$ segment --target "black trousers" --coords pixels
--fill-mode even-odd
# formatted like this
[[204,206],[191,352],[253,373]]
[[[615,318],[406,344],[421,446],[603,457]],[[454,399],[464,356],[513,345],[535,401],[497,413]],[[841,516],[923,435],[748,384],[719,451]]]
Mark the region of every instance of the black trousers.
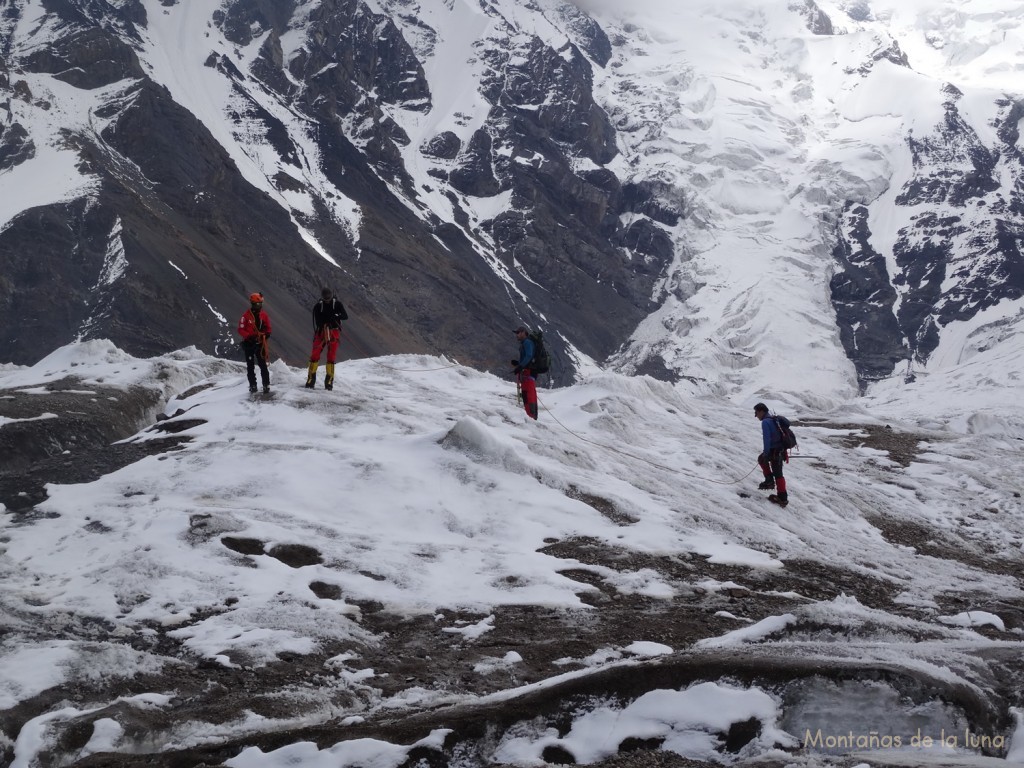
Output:
[[257,343],[244,343],[243,346],[247,368],[247,376],[250,387],[255,387],[256,383],[255,366],[258,364],[261,373],[262,385],[265,387],[269,386],[270,380],[269,371],[266,360],[263,356],[262,346]]
[[767,456],[762,452],[758,457],[757,461],[763,472],[766,477],[770,475],[777,480],[783,477],[783,467],[785,456],[785,450],[772,450]]

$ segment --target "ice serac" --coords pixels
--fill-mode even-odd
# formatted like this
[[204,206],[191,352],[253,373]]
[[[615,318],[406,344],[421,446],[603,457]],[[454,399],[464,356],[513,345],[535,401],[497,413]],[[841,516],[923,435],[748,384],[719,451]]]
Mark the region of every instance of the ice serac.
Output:
[[[676,7],[642,3],[618,15],[602,10],[614,51],[612,65],[601,73],[601,102],[609,110],[627,161],[608,164],[620,177],[640,185],[661,182],[663,198],[681,200],[685,218],[661,221],[680,248],[658,285],[657,306],[613,361],[626,370],[667,369],[667,375],[688,377],[735,394],[796,393],[801,385],[793,370],[817,370],[813,391],[846,397],[844,380],[864,389],[876,380],[942,367],[935,352],[966,337],[978,314],[1020,299],[1020,241],[1019,97],[1005,76],[1005,89],[990,87],[994,77],[1013,69],[993,52],[1002,44],[972,21],[980,10],[946,5],[926,15],[894,3],[789,3],[787,13],[769,11],[764,4],[740,1]],[[1019,12],[998,13],[1001,29],[1019,29]],[[943,352],[942,361],[960,359],[954,351]],[[702,36],[674,31],[700,27]],[[838,347],[850,367],[831,354]]]

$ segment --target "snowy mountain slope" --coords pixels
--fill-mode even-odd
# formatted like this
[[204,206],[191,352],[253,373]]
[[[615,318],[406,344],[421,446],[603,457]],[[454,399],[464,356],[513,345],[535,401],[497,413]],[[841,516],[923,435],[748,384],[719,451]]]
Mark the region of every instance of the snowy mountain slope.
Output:
[[[324,754],[298,744],[313,739],[346,766],[391,751],[399,765],[432,729],[434,758],[452,766],[495,761],[531,766],[557,746],[584,763],[608,758],[628,737],[649,738],[641,694],[663,699],[669,723],[659,748],[706,761],[722,758],[716,735],[753,716],[759,733],[742,738],[738,760],[783,755],[797,764],[821,765],[826,753],[806,744],[805,731],[873,730],[909,738],[914,728],[970,730],[1000,739],[997,749],[960,744],[961,755],[1003,755],[1010,746],[1022,623],[1019,567],[1024,535],[1017,470],[1024,425],[975,412],[976,392],[942,389],[932,377],[918,385],[920,412],[901,418],[906,404],[881,398],[826,412],[796,411],[802,456],[786,466],[793,503],[782,511],[754,491],[760,435],[749,406],[695,394],[700,388],[603,373],[568,388],[542,391],[542,419],[527,424],[509,383],[435,357],[393,356],[340,365],[335,393],[301,389],[302,370],[275,363],[275,398],[246,397],[239,366],[191,354],[135,361],[101,341],[63,349],[34,367],[0,372],[3,403],[21,401],[72,371],[78,382],[66,394],[89,399],[93,388],[152,382],[161,368],[170,418],[128,439],[153,444],[154,454],[84,485],[49,484],[48,499],[30,511],[3,514],[3,628],[0,673],[4,749],[17,766],[55,759],[131,764],[133,752],[160,766],[169,760],[246,765],[318,764]],[[1020,361],[980,352],[975,362],[991,373],[985,400],[1002,409]],[[589,721],[607,716],[623,723],[607,741],[585,739]],[[559,739],[544,730],[562,706],[575,713]],[[489,740],[472,737],[475,709],[486,722],[504,723]],[[866,695],[873,706],[859,714],[837,702]],[[196,383],[203,366],[234,368]],[[529,715],[517,715],[517,703],[537,696]],[[704,702],[702,713],[689,715],[689,696]],[[918,749],[912,758],[929,765],[933,755]]]
[[[146,2],[44,4],[17,0],[3,18],[3,87],[8,105],[0,142],[0,183],[29,193],[6,197],[0,244],[11,281],[52,299],[70,294],[69,313],[32,321],[30,306],[5,288],[7,357],[27,362],[57,341],[104,336],[145,353],[197,343],[229,356],[238,298],[255,288],[273,293],[283,356],[294,362],[305,353],[307,303],[323,281],[351,299],[356,340],[362,349],[454,350],[479,368],[494,368],[496,335],[524,318],[547,327],[563,362],[562,379],[594,360],[675,380],[684,375],[739,398],[758,392],[838,402],[879,379],[937,368],[935,352],[966,334],[956,326],[1022,297],[1019,122],[1023,113],[1014,79],[1021,15],[1014,3],[768,3],[752,0],[709,3],[419,2]],[[79,235],[65,238],[49,222],[64,222]],[[808,392],[803,371],[822,372]],[[61,275],[48,287],[40,274]]]
[[[837,190],[822,191],[815,181],[831,170],[821,160],[823,137],[809,110],[809,82],[801,69],[813,38],[797,15],[781,20],[755,4],[754,12],[738,3],[703,36],[675,36],[663,30],[689,29],[711,14],[706,6],[677,7],[668,19],[662,6],[648,4],[648,16],[629,16],[630,27],[642,25],[643,38],[623,45],[623,60],[608,81],[617,90],[604,97],[623,115],[620,133],[632,140],[644,175],[660,174],[693,213],[682,224],[679,238],[690,246],[665,281],[666,299],[636,339],[643,350],[662,346],[680,369],[698,377],[702,370],[732,370],[725,382],[747,381],[771,392],[793,376],[779,360],[834,372],[828,391],[841,393],[853,373],[836,346],[834,317],[820,282],[831,267],[821,221]],[[854,171],[855,183],[876,190],[886,182]],[[847,169],[869,152],[864,148],[847,152]],[[620,86],[618,72],[627,66],[633,79]],[[678,343],[664,341],[664,327],[683,338]],[[653,89],[646,86],[653,73],[661,79]],[[753,112],[759,117],[756,122],[736,118]],[[651,92],[661,95],[658,103],[647,104]],[[777,50],[789,54],[780,62]]]
[[1018,3],[993,0],[967,4],[948,2],[873,0],[869,2],[835,2],[825,0],[818,4],[837,21],[849,28],[884,24],[900,42],[901,48],[914,63],[914,69],[936,79],[945,78],[961,87],[989,87],[1012,92],[1019,87],[1017,75],[1024,61],[1020,47],[1022,10]]
[[[1013,84],[1005,78],[996,89],[984,56],[971,67],[957,51],[984,45],[974,38],[989,8],[983,3],[936,11],[933,3],[909,13],[879,8],[874,16],[823,2],[835,34],[823,34],[761,2],[684,6],[640,2],[620,11],[598,6],[597,18],[616,18],[619,57],[607,73],[601,95],[629,149],[617,162],[635,176],[663,178],[670,195],[684,199],[690,213],[676,235],[686,246],[664,282],[665,300],[642,326],[620,360],[629,366],[655,351],[678,370],[700,377],[702,370],[731,370],[720,382],[745,393],[793,388],[793,368],[832,371],[829,393],[841,396],[850,380],[849,357],[862,387],[873,379],[924,366],[949,325],[970,320],[980,309],[1020,295],[1019,159]],[[950,16],[951,62],[937,62],[935,29]],[[1011,31],[1019,25],[1019,11],[996,14]],[[836,356],[837,330],[845,356]]]
[[[483,368],[491,365],[494,328],[505,329],[538,311],[588,356],[605,357],[649,304],[649,275],[632,276],[607,238],[616,225],[602,220],[607,194],[572,174],[568,158],[578,153],[608,152],[608,133],[586,87],[589,67],[580,55],[567,60],[528,30],[535,15],[489,9],[479,29],[454,27],[444,33],[446,58],[432,60],[431,77],[439,88],[461,65],[459,51],[472,51],[480,78],[465,103],[455,90],[434,110],[421,65],[393,22],[374,4],[329,2],[273,7],[250,2],[170,4],[136,2],[92,7],[73,2],[51,8],[23,0],[10,8],[4,86],[30,102],[25,68],[45,79],[72,79],[79,89],[119,83],[126,94],[115,121],[86,132],[63,126],[104,173],[102,187],[70,211],[45,209],[54,218],[76,216],[75,227],[96,229],[83,276],[73,287],[72,311],[46,333],[78,332],[87,309],[82,285],[95,285],[107,239],[120,219],[127,268],[111,288],[113,313],[89,324],[89,334],[113,337],[132,350],[163,347],[163,332],[185,344],[213,335],[218,351],[230,355],[232,305],[253,288],[272,289],[281,323],[278,344],[290,360],[305,352],[305,305],[321,284],[332,281],[357,310],[354,330],[363,348],[456,348]],[[40,284],[21,252],[29,247],[32,217],[13,209],[3,228],[4,255],[19,283]],[[18,332],[22,307],[14,302],[8,334],[17,359],[32,359],[32,334]],[[139,312],[154,290],[161,295],[155,315],[177,305],[189,308],[188,323],[174,322],[168,311],[151,334],[154,313]],[[67,254],[67,244],[50,238],[34,245],[55,275]],[[531,115],[526,96],[535,83],[554,99]],[[11,115],[7,135],[11,142],[36,129]],[[568,119],[590,111],[598,128],[579,130]],[[535,228],[561,228],[566,239],[558,246]],[[610,312],[602,323],[590,323],[592,305]],[[120,70],[103,64],[109,49],[117,50]],[[461,136],[447,129],[454,118],[466,128]],[[24,171],[43,177],[49,172],[37,163]],[[487,130],[465,119],[474,109]],[[548,274],[522,268],[527,257]],[[583,205],[593,209],[584,221],[574,218]],[[567,43],[549,23],[541,30]],[[511,40],[515,55],[497,54]],[[552,131],[575,146],[548,138]],[[210,304],[212,314],[190,310]],[[426,38],[438,34],[419,24]],[[574,365],[565,357],[566,378]]]
[[[173,13],[158,2],[145,4],[148,21],[144,35],[143,62],[155,81],[166,86],[174,99],[211,128],[218,143],[226,149],[248,182],[277,200],[281,206],[293,214],[293,222],[313,248],[336,267],[336,262],[294,215],[314,216],[315,210],[309,192],[289,188],[279,189],[271,182],[278,174],[299,175],[304,184],[322,194],[330,186],[318,164],[318,150],[310,136],[312,127],[265,91],[260,83],[249,80],[242,85],[237,78],[210,76],[209,56],[233,54],[239,58],[239,69],[246,70],[259,53],[257,44],[238,50],[229,45],[213,24],[214,13],[222,7],[221,1],[187,3]],[[297,143],[291,156],[281,157],[270,142],[264,126],[257,120],[229,121],[231,112],[245,114],[254,102],[280,121],[297,123],[288,132],[289,138]],[[359,210],[354,202],[343,197],[333,202],[331,211],[353,239],[359,230]]]

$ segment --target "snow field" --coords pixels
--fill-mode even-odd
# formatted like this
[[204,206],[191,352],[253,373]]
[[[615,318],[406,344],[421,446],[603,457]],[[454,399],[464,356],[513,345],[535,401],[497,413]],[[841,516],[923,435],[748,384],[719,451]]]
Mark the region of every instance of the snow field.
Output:
[[[842,647],[850,658],[937,669],[939,659],[958,680],[974,651],[994,644],[973,629],[1002,619],[978,604],[963,616],[940,608],[948,593],[985,595],[994,602],[1021,599],[1016,577],[983,565],[983,552],[1018,561],[1024,535],[1020,500],[1007,490],[1021,449],[1003,436],[955,431],[968,417],[922,425],[885,419],[896,431],[915,431],[927,443],[905,470],[881,449],[853,446],[848,440],[883,424],[868,401],[826,414],[792,411],[805,459],[787,465],[792,505],[781,512],[755,491],[760,431],[749,404],[693,395],[694,387],[606,373],[562,390],[541,389],[541,421],[527,420],[509,382],[425,356],[402,355],[338,365],[335,392],[303,389],[303,371],[275,362],[272,399],[248,396],[240,366],[187,352],[138,361],[99,341],[64,348],[33,368],[0,370],[0,387],[29,391],[65,370],[104,385],[152,381],[160,369],[173,395],[164,410],[201,423],[184,431],[191,442],[83,485],[51,485],[39,519],[23,525],[4,515],[3,602],[12,615],[97,617],[128,633],[164,628],[194,653],[225,665],[260,665],[285,652],[309,654],[328,641],[371,642],[354,601],[377,600],[389,611],[412,616],[457,609],[487,615],[496,606],[521,604],[588,611],[579,596],[595,588],[561,575],[566,569],[588,569],[615,590],[665,600],[696,586],[671,581],[652,569],[598,567],[541,553],[548,541],[587,536],[622,551],[690,558],[784,575],[789,559],[809,560],[890,583],[916,617],[862,605],[856,599],[800,600],[791,612],[704,642],[708,648],[756,645],[826,654],[819,637],[802,626],[827,626],[842,634],[863,626],[880,627],[887,641],[851,641]],[[14,632],[4,639],[0,693],[11,703],[82,674],[119,674],[154,664],[145,654],[79,643],[42,643]],[[889,538],[875,525],[881,518],[918,526],[963,548],[944,559]],[[952,402],[943,391],[934,395],[947,417],[975,408],[968,394]],[[573,488],[612,504],[616,520],[567,494]],[[342,600],[319,599],[309,587],[315,580],[340,587]],[[234,538],[259,544],[247,556],[224,543]],[[306,554],[302,564],[272,554],[290,546]],[[761,693],[719,693],[753,707]],[[505,745],[512,755],[542,748],[532,741]],[[620,647],[646,647],[640,626]],[[941,381],[936,376],[914,392],[922,399]],[[436,694],[422,690],[403,706]],[[145,430],[133,439],[157,439]]]

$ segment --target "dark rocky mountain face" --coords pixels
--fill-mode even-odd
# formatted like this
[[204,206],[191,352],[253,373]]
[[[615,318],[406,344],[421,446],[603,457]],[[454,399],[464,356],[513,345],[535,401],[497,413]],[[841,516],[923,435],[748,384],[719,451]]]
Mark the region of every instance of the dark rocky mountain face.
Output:
[[[395,24],[356,0],[326,0],[303,19],[304,46],[286,62],[279,41],[293,23],[295,4],[249,0],[229,3],[209,21],[212,32],[241,47],[263,40],[248,72],[213,45],[205,66],[232,82],[232,120],[278,155],[281,169],[268,176],[277,190],[307,195],[310,208],[290,211],[248,179],[208,127],[175,100],[140,60],[149,20],[141,2],[48,2],[47,21],[26,40],[14,37],[28,4],[18,1],[5,9],[1,89],[8,108],[0,128],[0,168],[14,168],[34,155],[31,122],[48,110],[28,81],[44,73],[100,99],[87,124],[61,132],[64,147],[77,152],[79,170],[95,179],[91,194],[25,209],[0,232],[1,358],[26,364],[74,338],[106,337],[133,354],[150,354],[189,345],[225,355],[235,355],[233,328],[251,290],[264,291],[278,351],[293,363],[306,355],[309,310],[322,284],[332,285],[350,308],[348,355],[402,351],[447,352],[479,368],[507,358],[511,327],[544,318],[557,351],[556,331],[596,359],[611,353],[650,307],[650,285],[673,249],[655,222],[619,226],[619,213],[643,205],[642,191],[625,196],[612,172],[574,170],[577,157],[598,166],[615,155],[615,133],[592,94],[591,62],[573,45],[558,52],[536,37],[517,36],[516,47],[482,51],[488,70],[480,89],[491,108],[486,120],[465,145],[453,134],[437,134],[422,150],[447,166],[431,175],[453,203],[455,222],[442,221],[424,205],[401,156],[411,139],[390,114],[391,110],[428,111],[432,97],[420,63]],[[475,230],[463,208],[466,199],[511,192],[510,204]],[[568,8],[568,17],[598,58],[609,45],[596,23]],[[348,198],[360,212],[359,230],[353,233],[332,213],[339,198]],[[638,271],[619,246],[634,242],[646,261]],[[311,247],[295,225],[304,227],[336,264]],[[504,265],[508,283],[487,263],[490,258]],[[326,184],[310,185],[310,167]],[[566,375],[572,372],[568,357],[558,355]],[[539,111],[521,106],[542,102]]]
[[908,357],[901,330],[893,311],[897,293],[888,282],[885,258],[874,250],[869,242],[868,207],[850,203],[844,214],[833,256],[842,267],[831,279],[832,301],[842,321],[840,325],[842,342],[849,355],[858,362],[858,373],[862,381],[887,377],[896,365]]
[[962,95],[954,86],[946,86],[945,118],[929,136],[909,136],[907,141],[913,161],[913,172],[892,203],[907,212],[892,254],[897,271],[890,285],[884,257],[871,249],[867,206],[850,203],[839,231],[834,256],[843,269],[832,278],[832,297],[839,318],[844,348],[857,367],[862,385],[890,374],[899,362],[924,363],[938,346],[941,329],[953,320],[967,320],[1002,301],[1024,297],[1024,260],[1020,251],[1024,236],[1024,172],[1017,140],[1024,103],[1010,99],[1002,102],[994,144],[986,144],[960,114],[958,103]]

